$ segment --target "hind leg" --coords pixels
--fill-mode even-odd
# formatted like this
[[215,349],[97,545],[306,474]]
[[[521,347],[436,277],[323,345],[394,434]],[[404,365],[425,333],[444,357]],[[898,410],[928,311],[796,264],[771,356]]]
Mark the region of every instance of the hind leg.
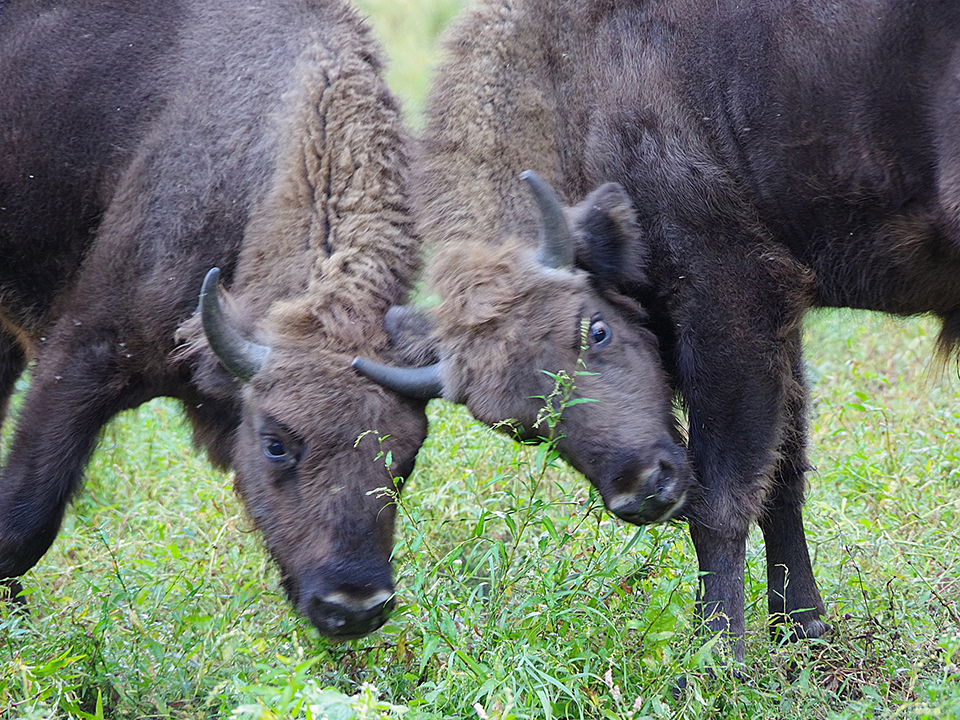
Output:
[[2,427],[16,381],[23,371],[26,365],[26,356],[22,347],[14,336],[0,325],[0,427]]
[[118,359],[117,342],[112,333],[86,324],[78,328],[70,318],[62,318],[52,332],[35,370],[18,422],[12,446],[0,479],[0,578],[20,576],[34,565],[51,545],[58,531],[67,502],[79,485],[83,469],[95,445],[101,428],[116,412],[144,401],[138,386],[122,370]]
[[759,521],[764,537],[767,564],[768,604],[772,632],[794,639],[820,636],[829,628],[822,619],[825,609],[814,579],[802,522],[805,476],[808,466],[806,455],[806,400],[807,392],[802,362],[800,341],[798,335],[790,342],[793,365],[793,385],[789,388],[786,409],[788,417],[781,448],[781,458],[775,474],[775,483]]
[[[26,363],[26,356],[22,348],[13,335],[0,327],[0,427],[2,427],[10,399],[17,379],[24,370]],[[17,597],[22,588],[19,583],[14,580],[6,581],[0,580],[0,601],[5,597],[22,603],[22,599]]]

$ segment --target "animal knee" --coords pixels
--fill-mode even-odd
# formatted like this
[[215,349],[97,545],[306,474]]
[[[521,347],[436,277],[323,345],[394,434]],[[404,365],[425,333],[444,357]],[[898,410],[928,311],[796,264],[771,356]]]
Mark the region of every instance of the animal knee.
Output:
[[9,497],[0,497],[0,579],[17,577],[22,575],[35,565],[52,544],[58,531],[63,512],[62,507],[56,508],[11,503]]

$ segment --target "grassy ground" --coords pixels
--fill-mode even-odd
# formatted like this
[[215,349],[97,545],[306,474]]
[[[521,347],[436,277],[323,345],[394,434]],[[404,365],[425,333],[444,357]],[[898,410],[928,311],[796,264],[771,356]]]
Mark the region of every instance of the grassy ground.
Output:
[[[431,433],[403,499],[395,562],[399,593],[395,617],[373,637],[338,645],[329,644],[288,608],[269,564],[225,477],[196,456],[175,405],[161,400],[124,415],[109,427],[55,546],[26,578],[31,615],[0,610],[0,717],[223,717],[588,718],[960,718],[960,541],[959,383],[953,368],[940,379],[927,372],[935,331],[931,323],[831,311],[811,316],[806,337],[814,399],[812,411],[813,473],[806,517],[816,572],[835,631],[827,640],[779,647],[767,636],[762,542],[756,534],[748,547],[746,677],[735,681],[722,670],[708,682],[710,654],[696,646],[690,622],[696,577],[693,547],[681,524],[635,529],[606,516],[584,480],[540,449],[516,446],[472,422],[462,410],[437,401],[430,405]],[[457,5],[455,0],[364,1],[395,62],[390,78],[414,115],[422,100],[433,37]],[[691,682],[677,698],[670,693],[681,674]]]

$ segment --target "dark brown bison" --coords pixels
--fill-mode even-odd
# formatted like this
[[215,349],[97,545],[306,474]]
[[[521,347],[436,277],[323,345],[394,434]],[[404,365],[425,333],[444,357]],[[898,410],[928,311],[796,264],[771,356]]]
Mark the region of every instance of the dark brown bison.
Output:
[[[769,608],[774,625],[802,638],[822,635],[824,607],[812,574],[801,517],[804,492],[807,394],[801,350],[801,319],[811,306],[848,306],[901,314],[932,313],[943,320],[940,353],[953,353],[960,333],[960,7],[954,0],[856,0],[834,4],[815,0],[666,0],[659,2],[487,0],[468,13],[451,35],[430,103],[418,195],[426,241],[437,245],[430,274],[442,300],[433,337],[444,395],[465,402],[484,420],[500,419],[525,401],[531,357],[550,356],[571,343],[539,332],[544,325],[590,315],[594,306],[565,302],[552,278],[516,259],[514,235],[530,236],[532,218],[516,176],[533,167],[571,201],[612,180],[626,190],[636,210],[636,230],[624,232],[603,216],[604,202],[569,210],[582,284],[620,298],[604,310],[606,353],[616,353],[632,325],[656,336],[670,383],[689,410],[689,453],[698,481],[684,508],[703,575],[696,608],[709,631],[729,633],[736,657],[743,658],[745,538],[752,523],[759,522],[766,545]],[[581,444],[620,444],[627,428],[641,425],[644,405],[633,406],[635,387],[625,383],[618,400],[593,404],[593,414],[568,428]],[[617,365],[617,375],[648,386],[660,381],[646,357],[634,367]],[[604,491],[605,473],[580,461],[577,465]],[[505,351],[515,342],[525,343],[533,327],[532,345],[521,344],[518,363]],[[601,361],[591,382],[604,385],[608,371]]]
[[[181,399],[198,443],[217,465],[235,468],[237,489],[278,565],[291,601],[325,636],[357,637],[380,627],[392,605],[391,554],[394,509],[379,489],[408,474],[426,431],[424,403],[390,394],[350,370],[350,361],[359,351],[389,359],[382,323],[387,307],[403,300],[419,261],[407,200],[405,143],[397,105],[381,80],[381,61],[367,30],[352,12],[335,0],[272,0],[260,3],[159,3],[137,0],[7,1],[0,16],[0,403],[5,408],[15,381],[33,357],[37,362],[0,483],[0,577],[16,578],[33,566],[52,543],[102,426],[118,412],[162,395]],[[215,270],[204,285],[201,313],[194,315],[202,279],[216,265],[231,295],[221,308]],[[386,469],[376,437],[365,431],[381,432],[394,464]]]

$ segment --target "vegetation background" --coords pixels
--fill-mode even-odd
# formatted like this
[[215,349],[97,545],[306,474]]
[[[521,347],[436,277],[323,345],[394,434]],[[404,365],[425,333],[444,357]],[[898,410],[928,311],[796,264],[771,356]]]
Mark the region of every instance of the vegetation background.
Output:
[[[0,717],[5,718],[285,718],[921,718],[960,717],[960,482],[956,367],[939,376],[929,367],[936,329],[932,323],[845,312],[818,312],[810,318],[805,338],[814,400],[811,420],[814,463],[806,519],[815,568],[834,630],[827,640],[780,646],[766,632],[762,541],[751,536],[747,573],[747,663],[739,680],[711,664],[710,652],[698,646],[690,623],[696,578],[696,558],[684,525],[632,528],[607,516],[586,482],[543,448],[516,446],[473,422],[463,410],[436,401],[430,406],[431,434],[404,495],[395,556],[399,608],[385,628],[364,640],[330,645],[292,611],[225,475],[215,472],[194,452],[176,404],[160,400],[123,415],[108,428],[55,546],[25,578],[31,612],[28,616],[0,607]],[[460,0],[360,0],[392,59],[389,80],[417,126],[438,34],[460,7]],[[689,679],[685,691],[673,693],[679,676]]]

